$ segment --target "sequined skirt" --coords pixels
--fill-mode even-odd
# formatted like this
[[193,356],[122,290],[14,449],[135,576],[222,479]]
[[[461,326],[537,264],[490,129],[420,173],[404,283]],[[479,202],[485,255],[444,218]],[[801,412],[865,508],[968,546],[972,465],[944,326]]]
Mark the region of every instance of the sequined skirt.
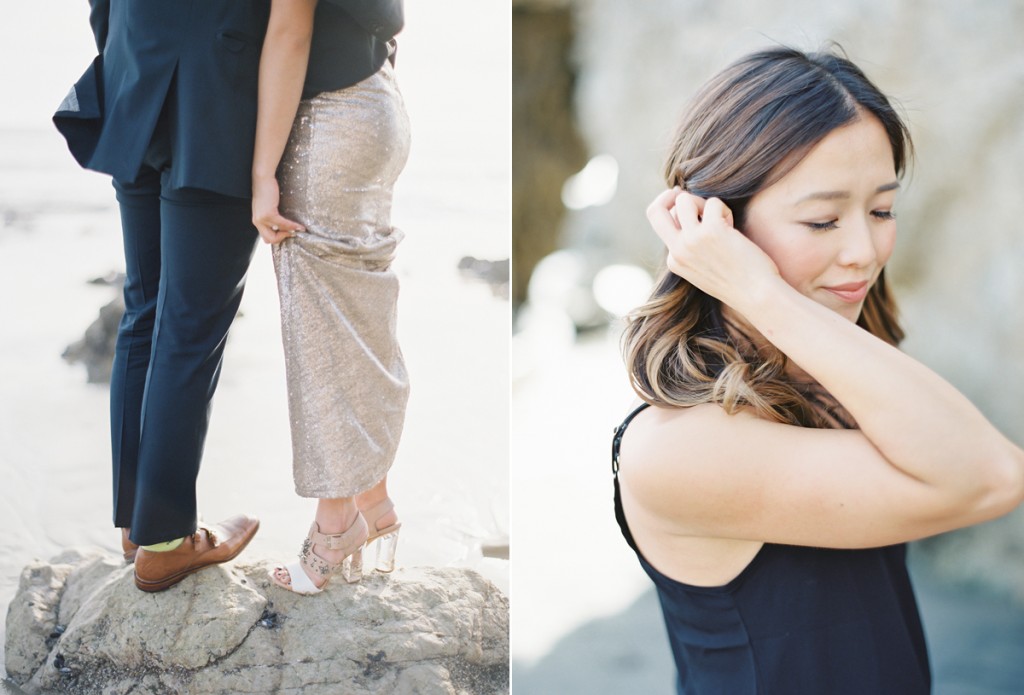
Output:
[[402,431],[409,388],[406,370],[396,335],[398,280],[390,267],[403,233],[390,224],[393,185],[407,161],[409,142],[408,120],[391,66],[387,63],[378,73],[350,88],[321,94],[302,102],[278,172],[282,215],[303,224],[307,231],[272,248],[280,296],[296,491],[304,497],[348,497],[372,487],[386,475],[394,459]]

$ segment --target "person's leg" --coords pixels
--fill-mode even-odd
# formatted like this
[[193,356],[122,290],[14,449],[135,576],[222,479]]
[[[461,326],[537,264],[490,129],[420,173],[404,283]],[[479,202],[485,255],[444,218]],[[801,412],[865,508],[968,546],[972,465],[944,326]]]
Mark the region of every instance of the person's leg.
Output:
[[[370,528],[371,537],[378,531],[385,529],[397,523],[398,519],[390,500],[387,489],[387,477],[385,476],[381,481],[368,490],[357,495],[355,499],[358,508],[365,517]],[[374,510],[381,510],[375,514]]]
[[196,530],[196,506],[195,485],[208,426],[210,403],[218,381],[227,334],[241,300],[245,277],[258,237],[251,223],[250,201],[198,190],[165,190],[161,202],[161,275],[148,377],[143,404],[134,511],[131,527],[132,540],[143,545],[160,543],[191,534]]
[[401,526],[387,490],[387,475],[381,481],[355,497],[357,506],[369,526],[368,547],[376,541],[376,554],[373,562],[376,570],[383,572],[391,572],[394,568],[398,536]]
[[142,405],[150,358],[160,276],[160,174],[147,167],[136,182],[130,184],[114,182],[121,215],[126,275],[123,293],[125,310],[119,326],[110,385],[110,412],[113,476],[114,526],[124,528],[130,526],[135,505],[135,490]]
[[319,499],[315,519],[324,534],[341,533],[349,528],[355,520],[358,511],[353,498],[337,498],[333,499]]

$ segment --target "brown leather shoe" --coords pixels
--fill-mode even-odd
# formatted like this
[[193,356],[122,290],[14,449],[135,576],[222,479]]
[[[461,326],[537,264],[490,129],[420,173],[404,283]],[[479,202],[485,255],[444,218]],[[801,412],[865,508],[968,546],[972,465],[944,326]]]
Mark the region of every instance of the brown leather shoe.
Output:
[[135,561],[135,557],[139,546],[131,541],[129,537],[129,529],[125,528],[122,528],[122,541],[123,557],[127,564],[131,564]]
[[166,590],[189,575],[209,566],[229,561],[236,557],[252,539],[259,527],[258,519],[245,515],[239,515],[213,526],[200,523],[196,533],[186,537],[181,545],[173,551],[152,552],[139,547],[135,560],[135,583],[138,589],[149,592],[156,592]]

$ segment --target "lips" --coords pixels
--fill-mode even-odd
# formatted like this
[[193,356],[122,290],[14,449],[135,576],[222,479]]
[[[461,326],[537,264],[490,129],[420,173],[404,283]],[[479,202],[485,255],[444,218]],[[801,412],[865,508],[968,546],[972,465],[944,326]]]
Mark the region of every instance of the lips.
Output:
[[869,289],[869,283],[866,281],[861,281],[824,287],[825,290],[835,295],[845,302],[850,303],[857,303],[863,301]]

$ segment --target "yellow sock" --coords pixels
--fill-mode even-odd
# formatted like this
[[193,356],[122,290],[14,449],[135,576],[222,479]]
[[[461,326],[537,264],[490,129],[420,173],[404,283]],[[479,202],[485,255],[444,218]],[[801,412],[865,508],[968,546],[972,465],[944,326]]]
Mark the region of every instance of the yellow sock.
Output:
[[143,549],[150,552],[165,552],[174,550],[180,546],[183,542],[185,538],[181,538],[171,541],[149,545],[139,546]]

